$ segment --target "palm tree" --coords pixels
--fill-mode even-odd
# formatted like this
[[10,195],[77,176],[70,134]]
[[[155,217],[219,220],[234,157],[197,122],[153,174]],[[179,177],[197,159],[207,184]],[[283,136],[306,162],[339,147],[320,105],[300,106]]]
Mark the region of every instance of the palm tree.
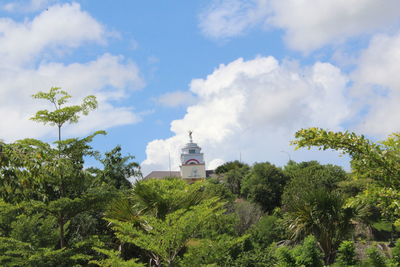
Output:
[[[130,195],[126,196],[114,201],[110,206],[106,215],[108,221],[112,224],[117,237],[123,243],[130,243],[146,251],[151,262],[158,266],[175,266],[178,254],[184,250],[190,240],[201,232],[202,227],[207,227],[209,221],[215,217],[219,217],[225,212],[223,208],[224,203],[220,202],[218,197],[209,197],[204,182],[197,182],[191,185],[180,179],[167,179],[159,180],[153,179],[137,182],[134,186]],[[118,252],[111,251],[112,256]],[[122,251],[122,243],[118,249]]]
[[325,255],[325,263],[328,264],[333,262],[335,252],[339,244],[350,232],[352,228],[351,218],[353,217],[353,210],[348,208],[343,208],[345,200],[340,193],[321,188],[298,195],[296,201],[285,203],[285,209],[287,212],[287,221],[289,229],[292,231],[294,239],[301,239],[310,234],[314,235],[317,239],[321,248]]

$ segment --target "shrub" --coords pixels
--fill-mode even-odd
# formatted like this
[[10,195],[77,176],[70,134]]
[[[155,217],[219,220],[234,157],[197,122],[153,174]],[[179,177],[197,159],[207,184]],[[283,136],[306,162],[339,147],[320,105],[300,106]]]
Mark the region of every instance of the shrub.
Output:
[[356,258],[354,242],[350,241],[343,241],[339,247],[338,249],[338,253],[336,261],[336,266],[341,267],[349,267],[354,266],[358,263]]
[[323,256],[321,250],[317,247],[317,242],[314,236],[310,235],[310,236],[306,237],[303,243],[303,245],[296,247],[296,248],[294,252],[296,260],[297,266],[301,266],[303,265],[306,267],[320,267],[324,266],[322,258],[323,258]]
[[368,258],[367,263],[369,267],[385,267],[387,266],[385,258],[376,248],[369,248],[367,251]]

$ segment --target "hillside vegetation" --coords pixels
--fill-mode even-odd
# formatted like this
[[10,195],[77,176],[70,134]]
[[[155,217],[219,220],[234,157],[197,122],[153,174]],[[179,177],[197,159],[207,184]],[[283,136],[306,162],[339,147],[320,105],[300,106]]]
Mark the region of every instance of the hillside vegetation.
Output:
[[[132,185],[128,179],[141,176],[139,166],[131,155],[123,155],[119,146],[102,155],[91,147],[91,141],[104,131],[100,131],[86,137],[63,139],[63,126],[78,122],[80,116],[86,115],[98,106],[95,97],[89,96],[79,105],[67,106],[70,96],[59,88],[51,88],[50,92],[41,92],[33,96],[40,101],[48,101],[54,106],[54,110],[40,110],[31,118],[35,121],[53,126],[58,135],[57,141],[49,143],[34,139],[25,139],[10,143],[0,142],[0,266],[50,267],[61,266],[167,266],[276,267],[303,266],[307,267],[330,266],[400,266],[400,198],[400,135],[394,134],[384,141],[376,143],[354,133],[346,132],[334,132],[313,128],[298,130],[292,144],[299,149],[314,147],[337,150],[351,157],[351,172],[347,173],[339,166],[321,164],[317,161],[301,162],[290,161],[281,168],[265,161],[249,165],[238,161],[228,162],[217,168],[214,177],[190,184],[178,178],[139,180]],[[85,169],[85,160],[89,157],[95,158],[101,167]]]

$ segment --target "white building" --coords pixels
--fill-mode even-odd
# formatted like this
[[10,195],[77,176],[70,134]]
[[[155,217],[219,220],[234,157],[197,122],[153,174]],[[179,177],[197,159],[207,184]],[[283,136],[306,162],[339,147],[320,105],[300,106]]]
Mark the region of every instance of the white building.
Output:
[[206,172],[204,158],[203,153],[201,153],[201,148],[197,144],[193,142],[192,137],[192,132],[189,132],[190,143],[188,143],[182,148],[181,157],[180,175],[182,179],[197,179],[206,178]]
[[189,182],[193,182],[197,180],[203,179],[212,175],[215,172],[211,170],[206,170],[205,166],[204,155],[201,151],[201,148],[197,144],[193,142],[192,135],[192,131],[189,131],[189,142],[182,148],[181,153],[181,162],[180,171],[153,171],[143,179],[148,179],[152,178],[161,179],[167,177],[180,177],[185,180]]

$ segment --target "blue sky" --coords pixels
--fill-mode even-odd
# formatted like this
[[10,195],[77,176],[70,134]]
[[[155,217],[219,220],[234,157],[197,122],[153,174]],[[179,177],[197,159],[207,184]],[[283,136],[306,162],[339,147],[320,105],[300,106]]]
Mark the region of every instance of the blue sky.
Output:
[[63,129],[66,136],[82,136],[99,129],[105,129],[109,135],[97,139],[93,144],[96,149],[104,152],[119,144],[125,153],[133,154],[142,165],[144,174],[152,170],[168,169],[168,158],[170,155],[173,170],[179,167],[179,150],[188,139],[187,130],[194,130],[194,139],[203,149],[208,167],[212,168],[223,162],[240,158],[249,163],[268,161],[282,166],[290,158],[298,161],[315,159],[325,163],[335,163],[348,167],[347,158],[339,157],[336,152],[296,151],[289,144],[296,129],[314,126],[337,130],[351,130],[378,140],[399,129],[400,123],[400,75],[400,2],[393,0],[325,1],[268,0],[146,1],[111,0],[91,1],[25,0],[15,1],[1,0],[0,5],[0,113],[3,119],[0,123],[0,138],[9,142],[28,136],[50,141],[56,137],[55,129],[38,125],[28,120],[31,115],[46,104],[32,100],[29,95],[56,85],[66,89],[78,100],[89,94],[97,95],[100,103],[99,109],[76,124]]

